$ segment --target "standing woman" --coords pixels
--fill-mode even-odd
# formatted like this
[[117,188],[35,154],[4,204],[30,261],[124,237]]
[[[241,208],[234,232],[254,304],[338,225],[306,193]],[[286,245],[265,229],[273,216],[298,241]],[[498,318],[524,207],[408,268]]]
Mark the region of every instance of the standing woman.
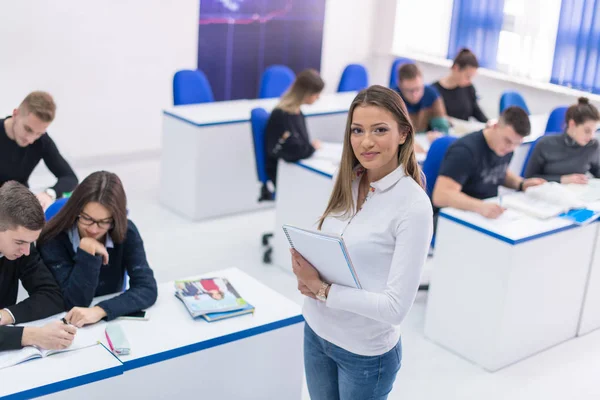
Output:
[[277,170],[277,163],[280,158],[289,162],[293,162],[310,157],[320,146],[320,142],[316,140],[311,141],[306,125],[305,117],[300,108],[302,104],[312,105],[319,97],[324,87],[324,82],[316,70],[308,69],[299,73],[291,87],[282,97],[279,103],[271,114],[265,130],[266,160],[266,170],[270,181],[276,186]]
[[[127,218],[126,197],[121,181],[116,174],[104,171],[91,173],[75,190],[72,195],[59,212],[49,221],[41,235],[38,244],[40,254],[61,288],[67,310],[66,321],[78,327],[95,323],[104,318],[110,321],[118,317],[142,310],[154,304],[157,298],[157,287],[153,272],[147,261],[142,239],[134,223]],[[125,272],[129,277],[129,289],[122,294],[90,307],[94,297],[123,291]]]
[[481,122],[487,122],[488,118],[483,112],[478,104],[476,91],[472,83],[472,79],[476,75],[479,64],[475,55],[469,49],[463,48],[454,59],[450,74],[431,85],[439,92],[443,99],[448,116],[463,120],[468,120],[471,116]]
[[319,230],[342,235],[363,289],[358,289],[322,281],[317,270],[296,251],[292,250],[293,270],[297,277],[299,290],[306,296],[303,312],[305,319],[304,358],[308,388],[312,400],[331,399],[386,399],[392,387],[401,363],[400,325],[413,304],[419,286],[421,271],[426,259],[432,234],[432,205],[423,188],[422,176],[414,152],[414,130],[403,102],[397,93],[381,86],[373,86],[360,92],[354,100],[349,110],[340,169],[329,202],[319,223]]

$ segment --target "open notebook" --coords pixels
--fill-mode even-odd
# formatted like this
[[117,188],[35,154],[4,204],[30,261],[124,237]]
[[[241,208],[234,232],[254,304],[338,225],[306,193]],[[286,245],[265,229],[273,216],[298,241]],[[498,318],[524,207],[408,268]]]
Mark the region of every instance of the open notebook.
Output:
[[545,219],[559,216],[569,219],[578,224],[584,224],[592,221],[599,216],[595,212],[591,211],[588,213],[574,213],[573,210],[584,211],[586,206],[589,202],[594,201],[598,191],[590,186],[581,185],[578,189],[567,185],[562,185],[554,182],[550,182],[542,185],[529,188],[526,192],[521,192],[508,195],[501,197],[501,206],[511,209],[517,210],[536,218]]
[[[104,331],[104,324],[97,324],[91,326],[78,329],[71,346],[66,349],[60,350],[43,350],[33,346],[28,346],[18,350],[10,350],[0,352],[0,369],[7,368],[31,360],[39,358],[43,358],[54,354],[72,351],[93,346],[99,343]],[[39,327],[56,320],[60,321],[67,313],[63,313],[43,320],[18,325],[23,327],[34,326]]]
[[346,247],[342,237],[338,235],[327,234],[317,231],[306,230],[285,224],[283,228],[291,247],[298,251],[308,262],[316,268],[323,279],[328,282],[350,287],[361,288],[359,279],[353,266]]

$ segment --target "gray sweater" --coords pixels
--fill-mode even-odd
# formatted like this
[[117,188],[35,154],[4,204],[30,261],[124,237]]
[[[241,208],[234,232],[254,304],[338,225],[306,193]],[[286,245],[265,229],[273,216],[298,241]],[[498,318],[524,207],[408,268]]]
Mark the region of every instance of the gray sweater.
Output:
[[560,182],[561,176],[572,174],[585,174],[589,172],[596,178],[600,178],[600,149],[598,141],[594,139],[585,146],[581,146],[565,133],[560,135],[550,135],[541,137],[537,142],[527,165],[524,176],[525,178],[538,177],[545,179],[548,181]]

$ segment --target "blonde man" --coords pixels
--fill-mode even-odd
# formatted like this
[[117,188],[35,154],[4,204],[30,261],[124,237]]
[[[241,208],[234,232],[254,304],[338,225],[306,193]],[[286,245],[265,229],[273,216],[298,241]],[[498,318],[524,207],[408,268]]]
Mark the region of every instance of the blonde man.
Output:
[[30,175],[41,159],[58,180],[54,186],[36,195],[44,209],[67,192],[71,192],[79,182],[72,169],[59,152],[54,142],[46,132],[48,127],[54,119],[56,111],[56,106],[50,94],[40,91],[36,91],[29,94],[23,101],[18,108],[14,109],[12,115],[0,120],[0,185],[11,180],[17,181],[27,186]]

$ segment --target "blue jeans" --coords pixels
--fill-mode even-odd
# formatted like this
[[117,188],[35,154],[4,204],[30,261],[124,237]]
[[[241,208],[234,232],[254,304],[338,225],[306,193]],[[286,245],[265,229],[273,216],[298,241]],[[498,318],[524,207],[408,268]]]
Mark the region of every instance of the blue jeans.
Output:
[[398,371],[401,365],[401,340],[391,351],[379,356],[363,356],[352,353],[337,346],[319,337],[306,322],[304,334],[304,359],[307,384],[311,400],[385,400],[392,389]]

